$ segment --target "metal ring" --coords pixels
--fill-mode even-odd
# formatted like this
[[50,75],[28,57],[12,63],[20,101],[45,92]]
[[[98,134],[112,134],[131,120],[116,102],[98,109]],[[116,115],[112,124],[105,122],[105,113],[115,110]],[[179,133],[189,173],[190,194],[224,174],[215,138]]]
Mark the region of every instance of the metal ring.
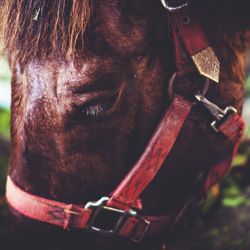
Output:
[[171,12],[175,12],[188,6],[189,2],[188,0],[187,0],[183,3],[179,5],[174,7],[175,6],[171,6],[168,2],[168,0],[161,0],[162,3],[164,7],[165,8],[169,11]]
[[174,83],[177,76],[177,74],[178,73],[174,72],[169,81],[168,88],[168,95],[171,101],[172,99],[173,101],[174,95]]
[[[174,72],[170,79],[169,78],[168,91],[168,95],[171,101],[172,99],[173,101],[174,95],[174,84],[177,77],[177,72]],[[206,78],[204,84],[202,91],[198,92],[203,96],[207,96],[206,95],[209,89],[210,85],[210,79]]]
[[202,93],[203,96],[207,96],[206,95],[209,89],[210,85],[210,79],[208,78],[206,78]]

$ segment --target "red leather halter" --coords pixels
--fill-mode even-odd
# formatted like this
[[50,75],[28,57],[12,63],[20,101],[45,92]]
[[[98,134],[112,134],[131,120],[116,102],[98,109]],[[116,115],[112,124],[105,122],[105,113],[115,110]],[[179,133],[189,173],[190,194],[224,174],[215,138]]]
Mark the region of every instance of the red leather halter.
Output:
[[[43,198],[27,193],[16,186],[9,176],[8,176],[6,191],[7,200],[11,207],[12,207],[20,213],[32,219],[52,224],[61,227],[65,229],[74,227],[75,228],[85,229],[106,235],[113,235],[125,237],[137,242],[141,241],[145,236],[155,233],[164,227],[173,223],[179,215],[180,211],[175,214],[169,214],[165,216],[146,216],[142,215],[142,211],[143,207],[139,198],[141,194],[153,179],[160,169],[171,151],[188,116],[192,109],[193,105],[203,104],[216,119],[211,125],[215,133],[219,133],[225,135],[225,140],[229,140],[235,143],[233,150],[225,159],[214,166],[208,174],[204,186],[204,192],[220,180],[226,173],[230,167],[231,161],[237,150],[245,127],[244,122],[233,107],[228,107],[223,110],[205,98],[203,94],[194,92],[194,96],[198,101],[191,102],[178,95],[174,96],[172,103],[163,116],[158,126],[145,151],[133,168],[109,197],[102,197],[98,202],[89,202],[85,206],[81,205],[67,204],[60,202]],[[176,53],[176,68],[178,77],[186,76],[190,71],[199,73],[213,80],[220,80],[217,74],[219,70],[217,58],[212,49],[199,23],[189,19],[181,12],[170,13],[170,16]],[[99,225],[97,221],[99,217],[102,213],[108,213],[116,218],[113,227],[106,229]],[[205,53],[216,62],[211,66],[206,64],[206,57],[201,64],[197,59]],[[165,7],[169,7],[166,1],[162,0]]]

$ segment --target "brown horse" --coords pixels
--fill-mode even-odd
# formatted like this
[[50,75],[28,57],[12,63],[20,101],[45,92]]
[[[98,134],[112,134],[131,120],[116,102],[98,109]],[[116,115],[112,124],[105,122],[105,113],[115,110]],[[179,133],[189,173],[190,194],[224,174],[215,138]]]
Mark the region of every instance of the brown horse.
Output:
[[[12,72],[12,112],[11,131],[12,141],[9,174],[14,183],[20,188],[28,193],[49,199],[67,203],[82,204],[99,199],[110,194],[141,155],[154,131],[164,111],[172,103],[168,91],[168,82],[175,69],[172,34],[169,27],[169,13],[163,8],[161,1],[149,0],[101,0],[95,1],[81,0],[12,0],[2,1],[2,29],[5,51],[8,56]],[[203,107],[198,106],[193,108],[170,155],[161,171],[142,195],[145,213],[158,215],[177,212],[194,193],[194,187],[200,174],[208,171],[214,164],[224,157],[231,145],[226,139],[214,133],[208,126],[209,115]],[[243,2],[236,7],[230,2],[221,0],[201,2],[189,0],[189,17],[200,20],[210,42],[221,62],[221,79],[219,85],[213,84],[207,95],[220,106],[232,105],[241,112],[243,100],[244,67],[247,44],[247,28],[250,21],[248,10],[249,5]],[[121,238],[106,237],[79,230],[66,231],[50,225],[31,220],[12,209],[12,220],[8,225],[7,243],[11,249],[103,249],[161,249],[169,233],[169,228],[162,229],[160,233],[137,244]],[[192,95],[195,87],[188,81],[184,84],[180,83],[176,84],[175,92],[184,96]],[[198,75],[192,75],[196,88],[204,80]]]

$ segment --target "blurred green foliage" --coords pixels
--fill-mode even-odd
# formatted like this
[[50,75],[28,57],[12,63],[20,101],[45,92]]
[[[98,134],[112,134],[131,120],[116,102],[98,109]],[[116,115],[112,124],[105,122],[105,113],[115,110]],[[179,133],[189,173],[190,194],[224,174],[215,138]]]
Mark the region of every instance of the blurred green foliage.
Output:
[[[4,192],[4,186],[7,172],[8,158],[8,144],[10,136],[10,109],[4,105],[1,105],[3,103],[0,103],[0,197]],[[6,95],[6,93],[1,89],[6,89],[6,85],[8,87],[10,83],[10,78],[11,74],[6,60],[2,57],[0,57],[0,95]],[[9,99],[9,97],[8,97],[4,99]]]
[[0,108],[0,135],[5,139],[9,139],[10,135],[10,110],[8,109]]
[[[3,103],[0,103],[0,136],[4,137],[5,139],[9,139],[10,112],[9,108],[7,108],[2,105],[1,104]],[[5,58],[1,57],[0,58],[0,95],[6,95],[5,91],[3,94],[1,91],[3,86],[4,87],[9,86],[10,82],[11,73],[7,62]],[[5,98],[7,99],[11,98],[9,97],[10,98]]]
[[235,180],[231,177],[227,177],[224,182],[224,188],[222,191],[222,205],[226,207],[236,207],[250,204],[250,199],[243,194],[243,192]]
[[246,78],[245,89],[246,96],[250,96],[250,75]]

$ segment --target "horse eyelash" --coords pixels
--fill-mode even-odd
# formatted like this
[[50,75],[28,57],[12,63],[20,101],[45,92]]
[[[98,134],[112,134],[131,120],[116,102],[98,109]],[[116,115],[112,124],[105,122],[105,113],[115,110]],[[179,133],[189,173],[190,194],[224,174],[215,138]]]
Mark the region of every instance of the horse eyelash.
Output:
[[83,108],[83,109],[82,113],[87,117],[92,118],[90,117],[97,118],[102,117],[105,113],[106,111],[104,105],[100,104],[96,104],[88,107]]
[[113,109],[115,103],[116,103],[118,97],[119,96],[115,95],[102,100],[102,101],[90,104],[83,106],[81,111],[83,115],[87,118],[100,118]]

